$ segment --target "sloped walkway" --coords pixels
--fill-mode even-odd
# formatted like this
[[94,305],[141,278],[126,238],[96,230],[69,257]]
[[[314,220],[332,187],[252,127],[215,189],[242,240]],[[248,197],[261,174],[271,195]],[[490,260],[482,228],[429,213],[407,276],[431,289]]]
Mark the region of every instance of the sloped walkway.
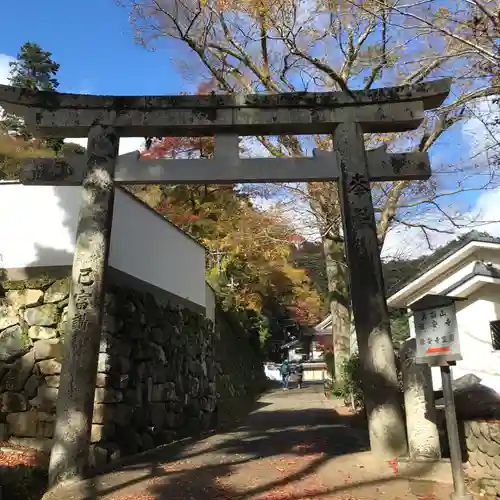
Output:
[[397,475],[389,463],[374,460],[367,451],[367,437],[365,432],[349,426],[349,416],[342,416],[334,411],[332,402],[325,399],[321,388],[312,387],[301,390],[275,391],[262,397],[255,412],[248,416],[244,424],[233,432],[215,434],[195,442],[177,443],[145,454],[116,470],[45,496],[44,500],[118,499],[123,500],[244,500],[370,499],[382,498],[386,500],[449,499],[450,487],[426,483],[412,484]]

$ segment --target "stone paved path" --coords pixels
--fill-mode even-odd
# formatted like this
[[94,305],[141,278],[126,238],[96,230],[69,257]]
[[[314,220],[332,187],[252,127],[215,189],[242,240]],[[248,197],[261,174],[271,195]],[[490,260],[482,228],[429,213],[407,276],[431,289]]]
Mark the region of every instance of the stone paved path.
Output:
[[374,460],[368,452],[366,434],[349,426],[349,417],[338,415],[333,409],[333,403],[324,398],[322,388],[312,387],[301,390],[275,391],[262,397],[255,412],[248,416],[244,424],[233,432],[215,434],[195,442],[178,443],[143,455],[118,470],[46,495],[43,500],[77,500],[98,498],[108,500],[217,500],[232,499],[245,500],[370,499],[382,498],[386,500],[443,500],[449,498],[450,487],[423,482],[411,483],[397,475],[389,463]]

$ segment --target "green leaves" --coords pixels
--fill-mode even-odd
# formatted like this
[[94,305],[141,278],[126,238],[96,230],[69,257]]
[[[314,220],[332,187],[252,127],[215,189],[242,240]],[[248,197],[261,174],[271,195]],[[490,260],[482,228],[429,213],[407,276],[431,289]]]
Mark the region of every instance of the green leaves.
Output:
[[14,86],[36,90],[47,90],[49,91],[56,90],[59,85],[56,75],[60,66],[52,60],[50,52],[45,51],[36,43],[27,42],[21,47],[17,56],[17,60],[9,63],[10,68],[9,83]]

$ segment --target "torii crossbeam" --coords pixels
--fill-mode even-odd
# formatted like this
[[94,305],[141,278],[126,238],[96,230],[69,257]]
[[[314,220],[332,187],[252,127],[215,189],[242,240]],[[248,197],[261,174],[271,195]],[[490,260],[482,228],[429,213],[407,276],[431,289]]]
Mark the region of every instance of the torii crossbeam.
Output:
[[[330,152],[314,149],[313,157],[291,158],[240,158],[238,150],[238,137],[234,135],[216,135],[214,139],[214,159],[175,159],[141,160],[139,151],[118,156],[113,181],[118,184],[219,184],[250,183],[338,181],[341,175],[338,158]],[[65,158],[43,158],[27,159],[22,162],[20,179],[23,184],[36,185],[82,185],[87,169],[87,158],[85,154],[74,153]],[[367,157],[370,181],[375,182],[392,181],[396,174],[400,180],[419,180],[428,178],[431,174],[429,159],[427,153],[388,154],[384,145],[376,149],[367,151]]]
[[[0,104],[8,112],[22,116],[28,128],[41,137],[89,137],[86,157],[30,160],[23,168],[22,181],[29,184],[83,185],[83,202],[78,225],[68,315],[69,328],[64,343],[65,351],[57,407],[56,427],[49,474],[51,484],[83,474],[87,463],[99,342],[101,333],[104,271],[107,263],[113,202],[113,183],[187,183],[272,182],[335,180],[339,182],[346,251],[349,265],[351,297],[363,374],[363,382],[372,451],[392,458],[406,453],[405,422],[400,410],[395,365],[370,186],[370,181],[427,179],[431,174],[427,154],[389,155],[384,148],[366,152],[363,133],[399,132],[415,129],[421,124],[425,111],[439,107],[450,91],[449,79],[417,84],[363,91],[323,93],[296,93],[273,95],[145,96],[96,96],[39,92],[0,85]],[[237,136],[279,134],[332,134],[335,153],[316,151],[312,158],[274,159],[240,159],[237,150]],[[119,137],[216,136],[214,160],[139,160],[137,154],[118,156]]]

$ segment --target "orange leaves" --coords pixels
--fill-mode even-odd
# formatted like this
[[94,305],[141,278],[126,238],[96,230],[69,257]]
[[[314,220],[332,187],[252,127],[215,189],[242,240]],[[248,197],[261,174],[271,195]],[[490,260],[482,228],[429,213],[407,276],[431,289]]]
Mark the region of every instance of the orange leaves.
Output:
[[141,159],[183,158],[200,156],[207,157],[212,156],[213,150],[213,139],[205,137],[165,137],[161,139],[153,141],[149,149],[146,150],[141,153]]
[[0,442],[1,447],[0,452],[0,467],[32,466],[37,466],[42,465],[47,457],[46,457],[31,449],[13,445],[7,442],[3,443]]
[[396,473],[397,473],[399,469],[398,466],[398,460],[396,457],[395,459],[388,461],[388,463],[392,469],[393,472]]

